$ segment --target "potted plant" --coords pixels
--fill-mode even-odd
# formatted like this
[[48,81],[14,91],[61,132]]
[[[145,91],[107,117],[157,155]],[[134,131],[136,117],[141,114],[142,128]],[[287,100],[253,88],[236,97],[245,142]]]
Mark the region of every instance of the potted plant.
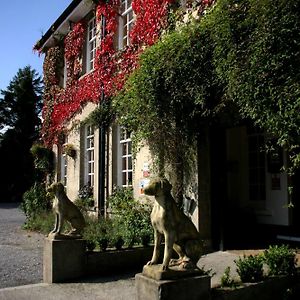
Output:
[[76,150],[73,144],[64,144],[63,149],[63,153],[71,157],[71,158],[75,158],[76,156]]
[[103,237],[98,238],[98,244],[101,251],[106,251],[108,246],[108,238],[105,236],[101,236]]

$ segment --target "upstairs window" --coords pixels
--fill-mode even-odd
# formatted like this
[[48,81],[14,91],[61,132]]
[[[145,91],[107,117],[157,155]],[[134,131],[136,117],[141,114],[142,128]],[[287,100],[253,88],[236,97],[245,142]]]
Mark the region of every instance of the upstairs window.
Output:
[[121,49],[129,45],[130,45],[130,40],[129,35],[133,25],[134,17],[132,7],[132,0],[122,0],[121,3],[120,13],[121,17],[120,16],[119,31],[119,49]]
[[96,18],[94,17],[88,22],[87,31],[87,40],[86,59],[86,72],[89,72],[94,69],[94,63],[96,51],[96,31],[97,33]]

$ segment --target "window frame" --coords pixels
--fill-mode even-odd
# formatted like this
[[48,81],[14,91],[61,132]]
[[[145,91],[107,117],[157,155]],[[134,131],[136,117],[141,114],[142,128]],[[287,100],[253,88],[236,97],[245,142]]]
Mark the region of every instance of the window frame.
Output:
[[84,145],[85,157],[84,170],[85,172],[84,181],[85,186],[86,184],[92,187],[94,187],[95,181],[95,128],[91,125],[86,125],[84,129]]
[[132,187],[133,183],[133,163],[132,148],[132,144],[131,133],[130,133],[125,129],[121,127],[119,127],[118,141],[119,151],[118,157],[119,159],[118,170],[119,178],[118,180],[119,186],[126,187]]
[[[94,70],[94,66],[96,53],[97,45],[97,27],[96,16],[94,15],[89,19],[88,20],[86,30],[86,39],[85,48],[86,53],[85,64],[85,73],[88,73]],[[89,26],[93,23],[92,27]]]
[[[134,13],[132,7],[132,0],[121,0],[120,8],[119,27],[119,36],[118,45],[119,49],[123,49],[125,47],[130,45],[130,32],[132,28],[132,26],[134,22]],[[126,34],[123,33],[126,32]]]

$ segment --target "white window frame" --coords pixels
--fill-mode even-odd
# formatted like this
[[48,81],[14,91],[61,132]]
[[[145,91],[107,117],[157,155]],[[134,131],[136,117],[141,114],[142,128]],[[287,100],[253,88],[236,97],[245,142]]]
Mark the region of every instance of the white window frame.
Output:
[[96,52],[97,44],[97,26],[96,17],[94,16],[88,21],[87,28],[87,36],[86,41],[87,39],[86,46],[86,73],[91,72],[94,68],[94,64]]
[[66,135],[64,138],[64,141],[62,145],[60,145],[59,150],[59,158],[60,174],[59,181],[63,184],[66,189],[67,186],[67,179],[68,161],[67,156],[64,152],[64,147],[68,142],[68,138]]
[[95,174],[95,150],[94,146],[95,138],[95,131],[93,126],[89,125],[85,126],[85,184],[89,184],[92,188],[94,186]]
[[63,76],[63,88],[66,88],[67,84],[67,61],[65,57],[64,56],[64,61]]
[[132,8],[132,0],[121,0],[120,14],[119,23],[119,49],[123,49],[125,47],[130,45],[130,37],[129,39],[130,32],[132,28],[134,20],[134,14]]
[[63,153],[61,153],[61,161],[60,159],[61,173],[60,180],[64,186],[65,187],[67,187],[67,172],[68,164],[67,155]]
[[130,133],[124,129],[120,127],[119,128],[119,133],[118,137],[119,147],[119,180],[118,179],[119,186],[126,187],[132,187],[133,175],[133,171],[132,150],[132,140],[130,136]]

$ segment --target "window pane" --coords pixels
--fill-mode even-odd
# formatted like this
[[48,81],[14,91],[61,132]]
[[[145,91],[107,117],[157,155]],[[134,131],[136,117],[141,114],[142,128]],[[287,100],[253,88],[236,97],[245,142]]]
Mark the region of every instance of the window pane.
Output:
[[128,170],[131,170],[132,168],[132,158],[130,157],[128,157]]
[[126,158],[122,158],[122,168],[123,172],[125,170],[127,170],[127,158],[125,157]]
[[128,172],[128,180],[127,185],[132,185],[132,172]]
[[122,185],[126,186],[127,184],[127,176],[126,172],[123,172],[122,175]]
[[127,143],[123,143],[122,146],[122,153],[123,157],[125,155],[127,155]]

